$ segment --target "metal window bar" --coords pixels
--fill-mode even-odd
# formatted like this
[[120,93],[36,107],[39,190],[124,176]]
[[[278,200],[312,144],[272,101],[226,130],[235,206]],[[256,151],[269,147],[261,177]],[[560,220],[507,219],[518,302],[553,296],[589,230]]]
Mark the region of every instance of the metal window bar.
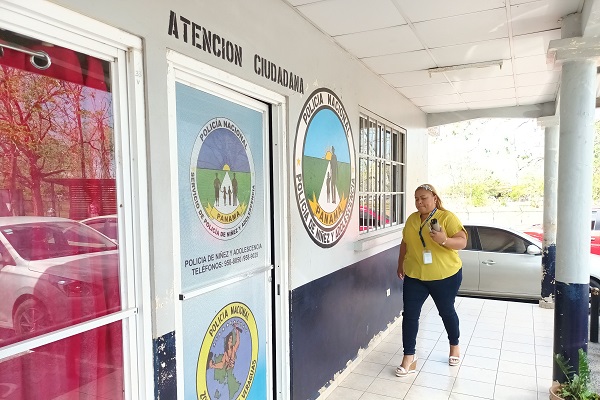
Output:
[[[360,115],[360,126],[359,167],[360,181],[365,183],[359,188],[365,210],[377,216],[375,220],[373,218],[363,221],[366,226],[362,229],[362,233],[384,229],[402,223],[405,218],[405,211],[402,202],[405,196],[403,191],[404,179],[406,132],[402,130],[397,130],[377,119],[364,115]],[[386,215],[389,219],[386,223]]]

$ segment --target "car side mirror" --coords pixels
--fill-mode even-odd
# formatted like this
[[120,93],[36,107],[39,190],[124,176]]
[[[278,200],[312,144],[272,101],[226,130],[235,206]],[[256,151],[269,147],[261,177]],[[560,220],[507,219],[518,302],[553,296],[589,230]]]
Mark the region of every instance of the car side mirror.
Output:
[[537,246],[533,244],[532,244],[527,247],[527,254],[534,255],[538,255],[542,253],[541,249]]

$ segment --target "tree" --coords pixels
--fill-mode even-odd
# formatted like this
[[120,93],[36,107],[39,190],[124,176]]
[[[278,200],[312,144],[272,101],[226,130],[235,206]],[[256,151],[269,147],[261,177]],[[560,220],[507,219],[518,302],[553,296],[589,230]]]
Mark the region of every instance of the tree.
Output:
[[471,205],[480,206],[485,205],[494,198],[503,203],[508,200],[520,200],[538,202],[538,195],[543,192],[543,171],[544,139],[543,132],[533,119],[476,119],[442,126],[435,130],[430,130],[430,138],[429,169],[431,180],[445,197],[460,199]]
[[60,161],[67,152],[63,145],[50,135],[54,125],[52,115],[56,108],[56,102],[63,92],[57,80],[43,76],[28,73],[20,70],[2,66],[0,70],[0,116],[1,150],[4,156],[2,162],[2,170],[9,181],[9,187],[24,186],[30,190],[34,211],[36,215],[43,215],[42,180],[50,176],[62,172]]
[[5,66],[0,66],[0,183],[14,194],[17,189],[25,189],[25,196],[32,201],[34,215],[44,215],[43,198],[51,190],[46,180],[50,177],[81,178],[114,178],[114,155],[111,93],[88,88],[84,86]]

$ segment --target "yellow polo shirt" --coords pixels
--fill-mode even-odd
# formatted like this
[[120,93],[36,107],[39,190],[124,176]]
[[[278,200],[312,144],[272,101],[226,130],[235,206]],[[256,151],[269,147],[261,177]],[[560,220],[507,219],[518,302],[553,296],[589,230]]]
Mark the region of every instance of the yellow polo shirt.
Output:
[[[457,251],[440,245],[433,241],[429,234],[429,226],[431,219],[422,227],[422,234],[426,247],[424,248],[419,236],[419,229],[422,224],[419,213],[415,212],[408,217],[403,230],[403,241],[405,242],[407,250],[404,261],[404,272],[409,277],[425,281],[439,280],[447,278],[457,273],[462,266],[462,262],[458,255]],[[436,218],[448,237],[451,237],[460,231],[466,231],[458,218],[451,212],[438,209],[431,218]],[[433,263],[429,264],[424,264],[423,259],[423,251],[426,249],[431,251]]]

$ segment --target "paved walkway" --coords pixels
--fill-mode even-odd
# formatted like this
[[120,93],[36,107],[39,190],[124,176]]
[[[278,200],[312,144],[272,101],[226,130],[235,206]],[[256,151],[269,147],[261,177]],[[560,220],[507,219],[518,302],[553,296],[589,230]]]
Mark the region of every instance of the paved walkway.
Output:
[[[423,310],[417,344],[417,373],[401,378],[396,377],[394,373],[402,358],[401,326],[397,326],[386,334],[377,346],[367,352],[361,362],[348,374],[343,374],[337,387],[324,393],[321,399],[334,400],[435,400],[439,399],[466,400],[494,399],[499,400],[545,400],[549,398],[548,392],[552,378],[553,310],[543,309],[536,304],[460,297],[456,301],[461,324],[461,345],[463,356],[460,367],[450,367],[447,362],[449,347],[443,324],[432,301],[428,299]],[[596,347],[590,353],[595,378],[600,378],[600,350],[596,353]]]

